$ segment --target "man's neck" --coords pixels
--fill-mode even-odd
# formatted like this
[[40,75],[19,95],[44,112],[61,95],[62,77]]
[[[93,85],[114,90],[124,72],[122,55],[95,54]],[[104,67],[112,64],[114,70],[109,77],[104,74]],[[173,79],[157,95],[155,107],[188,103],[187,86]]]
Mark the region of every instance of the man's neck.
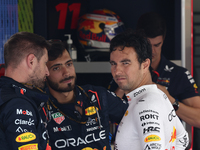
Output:
[[156,61],[155,61],[151,63],[151,66],[154,71],[156,71],[159,65],[160,61],[160,60]]
[[125,94],[127,94],[140,87],[144,85],[154,84],[153,83],[151,77],[151,75],[149,71],[148,73],[144,75],[142,80],[137,86],[132,89],[131,89],[128,91],[124,91]]
[[58,92],[50,88],[49,89],[49,90],[52,96],[57,99],[57,101],[61,104],[73,103],[75,100],[75,95],[74,97],[75,94],[73,90],[69,92]]

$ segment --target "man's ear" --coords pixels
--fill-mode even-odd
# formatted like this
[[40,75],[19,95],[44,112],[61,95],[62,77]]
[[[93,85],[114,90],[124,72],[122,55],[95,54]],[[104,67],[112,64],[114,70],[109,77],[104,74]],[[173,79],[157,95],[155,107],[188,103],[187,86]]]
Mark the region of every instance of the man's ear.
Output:
[[36,58],[34,54],[29,54],[28,56],[27,54],[27,58],[26,61],[27,65],[31,70],[33,68],[36,63],[37,58]]
[[150,59],[147,58],[143,63],[143,69],[145,69],[149,70],[150,64]]

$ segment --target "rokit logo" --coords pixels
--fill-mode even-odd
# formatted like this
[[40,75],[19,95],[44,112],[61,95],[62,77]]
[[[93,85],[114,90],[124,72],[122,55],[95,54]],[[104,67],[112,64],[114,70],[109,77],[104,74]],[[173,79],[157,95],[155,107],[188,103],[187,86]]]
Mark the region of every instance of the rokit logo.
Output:
[[28,110],[16,109],[16,114],[21,114],[31,116],[33,116],[31,111]]
[[142,121],[148,119],[154,119],[158,120],[159,116],[154,114],[147,114],[145,115],[140,117],[140,121]]
[[62,131],[60,132],[67,131],[71,131],[72,129],[71,125],[67,126],[61,127],[53,127],[53,131],[56,132]]

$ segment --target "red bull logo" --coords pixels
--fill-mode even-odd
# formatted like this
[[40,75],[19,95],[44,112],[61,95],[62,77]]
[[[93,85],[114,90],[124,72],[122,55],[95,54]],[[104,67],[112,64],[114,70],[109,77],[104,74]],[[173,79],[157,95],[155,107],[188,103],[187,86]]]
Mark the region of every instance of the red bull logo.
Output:
[[161,82],[170,83],[170,81],[168,80],[163,79],[159,79],[156,81]]
[[91,39],[92,40],[105,42],[106,40],[106,35],[102,34],[98,35],[100,34],[97,34],[90,32],[87,34],[86,34],[82,31],[79,32],[79,37],[83,39]]
[[79,30],[83,28],[85,29],[83,30],[86,30],[95,29],[94,22],[95,21],[89,20],[85,20],[80,23],[80,27]]
[[168,142],[174,142],[176,139],[176,129],[173,125],[173,130],[170,141]]

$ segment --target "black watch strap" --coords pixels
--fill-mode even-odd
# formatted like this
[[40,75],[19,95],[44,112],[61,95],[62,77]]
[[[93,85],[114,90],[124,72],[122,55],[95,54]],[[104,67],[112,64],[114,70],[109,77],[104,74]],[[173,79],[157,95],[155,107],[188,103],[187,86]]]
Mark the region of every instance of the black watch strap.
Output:
[[172,104],[175,111],[177,111],[179,107],[179,101],[178,100],[174,100],[176,101]]

